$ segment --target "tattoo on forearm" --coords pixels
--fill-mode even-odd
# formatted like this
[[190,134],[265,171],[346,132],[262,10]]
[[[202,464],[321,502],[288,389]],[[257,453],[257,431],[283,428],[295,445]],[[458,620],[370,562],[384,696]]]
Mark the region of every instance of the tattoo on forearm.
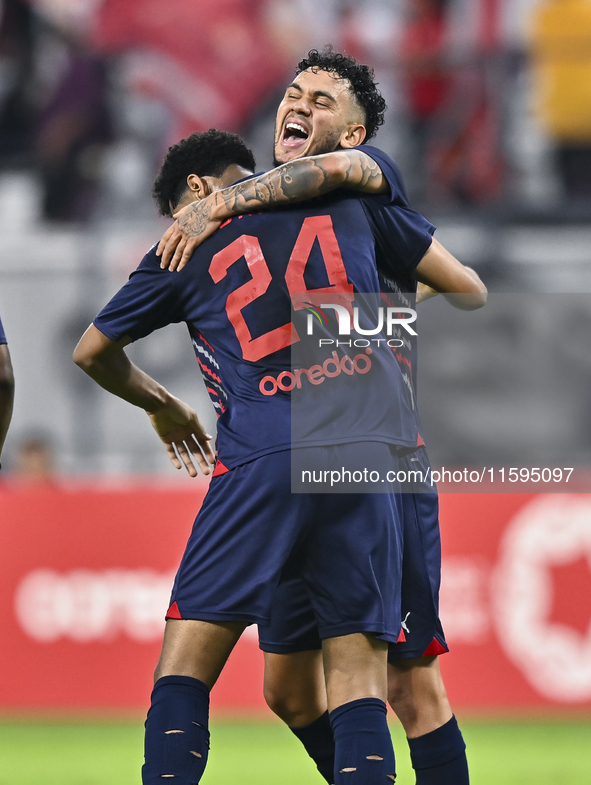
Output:
[[[214,201],[221,199],[230,215],[237,215],[286,205],[290,203],[312,199],[325,194],[339,186],[366,192],[375,191],[380,187],[383,177],[380,167],[374,160],[364,153],[357,151],[338,151],[346,165],[341,170],[345,174],[338,177],[338,183],[334,178],[334,167],[330,167],[325,155],[292,161],[260,176],[216,192]],[[212,200],[194,203],[179,219],[179,227],[187,237],[197,237],[205,231],[211,216]]]
[[283,205],[293,202],[310,199],[325,193],[335,187],[329,183],[330,175],[322,161],[306,158],[283,165],[259,177],[225,189],[221,194],[227,208],[231,214],[238,214],[258,209]]
[[191,205],[191,208],[181,215],[178,220],[179,227],[187,237],[196,237],[201,235],[204,231],[209,221],[211,210],[211,205],[206,202],[196,202]]
[[231,214],[236,214],[316,198],[334,189],[338,185],[367,192],[378,190],[383,182],[383,176],[379,165],[367,154],[357,151],[339,151],[346,163],[343,176],[337,184],[334,180],[326,157],[322,156],[297,160],[281,166],[261,176],[221,191],[226,206]]

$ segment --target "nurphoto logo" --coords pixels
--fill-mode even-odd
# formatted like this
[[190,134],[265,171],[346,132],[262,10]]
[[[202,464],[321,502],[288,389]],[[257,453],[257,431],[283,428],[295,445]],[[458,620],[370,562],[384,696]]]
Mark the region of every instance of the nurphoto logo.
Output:
[[[339,336],[350,336],[352,331],[361,336],[374,336],[385,332],[388,337],[387,344],[392,348],[402,346],[404,342],[399,338],[392,338],[393,334],[400,335],[401,329],[411,336],[417,336],[417,332],[410,326],[417,319],[417,314],[414,309],[403,307],[378,307],[376,310],[377,326],[365,327],[360,326],[359,308],[332,303],[322,303],[319,307],[309,303],[305,303],[308,311],[307,320],[307,335],[313,335],[316,321],[323,327],[329,325],[327,317],[323,309],[333,309],[336,315]],[[338,346],[346,342],[330,339],[319,339],[319,346],[334,344]],[[353,345],[359,347],[369,345],[369,342],[361,343],[355,341]],[[346,345],[351,346],[351,342],[347,341]]]

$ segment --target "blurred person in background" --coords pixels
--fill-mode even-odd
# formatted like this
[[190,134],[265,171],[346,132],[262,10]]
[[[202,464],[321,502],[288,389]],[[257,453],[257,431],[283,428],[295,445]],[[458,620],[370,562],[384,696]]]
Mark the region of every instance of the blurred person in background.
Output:
[[451,78],[449,67],[447,49],[448,23],[446,13],[450,0],[417,0],[409,5],[410,18],[404,33],[401,52],[404,87],[413,149],[413,186],[420,198],[425,197],[429,164],[430,145],[435,128],[434,123],[449,97]]
[[16,446],[13,476],[28,484],[51,484],[55,478],[55,452],[52,442],[44,433],[30,435],[22,439]]
[[0,320],[0,458],[12,415],[14,395],[14,376],[6,337],[1,319]]
[[461,204],[482,205],[497,199],[501,192],[505,167],[501,141],[504,75],[500,33],[501,0],[422,0],[407,6],[413,13],[405,34],[406,43],[402,48],[407,82],[406,90],[412,124],[420,137],[424,133],[426,148],[424,158],[426,197],[429,202],[447,205]]
[[34,65],[33,61],[34,49],[33,14],[30,4],[21,0],[4,0],[0,5],[0,165],[17,165],[27,161],[30,153],[33,117],[33,104],[31,92]]
[[566,197],[591,200],[591,0],[544,0],[533,12],[531,28],[531,51],[536,79],[537,106],[541,123],[555,147],[557,165]]
[[43,215],[47,220],[63,222],[88,219],[92,214],[102,177],[101,167],[103,154],[107,145],[115,140],[109,103],[108,72],[106,62],[85,44],[82,35],[70,32],[66,27],[59,29],[52,30],[62,43],[65,54],[65,63],[40,112],[37,123],[35,142],[36,155],[43,188]]

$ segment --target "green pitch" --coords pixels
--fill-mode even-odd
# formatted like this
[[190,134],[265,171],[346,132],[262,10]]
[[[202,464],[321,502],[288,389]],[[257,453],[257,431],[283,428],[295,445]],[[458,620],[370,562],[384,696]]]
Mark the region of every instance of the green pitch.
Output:
[[[0,721],[0,785],[138,785],[142,753],[142,723],[138,722],[41,722],[18,719]],[[591,780],[591,719],[587,721],[463,721],[462,725],[468,746],[472,785],[588,785]],[[230,722],[218,720],[212,723],[212,750],[207,771],[202,781],[206,785],[225,785],[236,782],[246,785],[315,785],[322,785],[323,781],[292,735],[278,722]],[[415,781],[408,760],[406,743],[398,725],[392,727],[397,754],[398,785],[414,785]]]

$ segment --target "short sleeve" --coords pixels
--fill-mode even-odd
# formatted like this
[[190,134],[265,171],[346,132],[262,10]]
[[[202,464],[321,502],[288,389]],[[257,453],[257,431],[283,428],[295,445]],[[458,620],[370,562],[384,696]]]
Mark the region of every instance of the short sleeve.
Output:
[[374,197],[366,197],[362,201],[376,244],[376,256],[380,272],[394,277],[413,271],[419,263],[431,245],[432,237],[436,227],[414,209],[396,206],[384,206]]
[[0,317],[0,345],[5,344],[7,344],[7,341],[2,322]]
[[127,336],[136,341],[169,324],[184,321],[183,300],[180,291],[180,274],[160,269],[160,259],[155,255],[155,246],[146,255],[137,269],[131,275],[129,280],[110,301],[94,320],[93,325],[112,341],[118,341]]
[[389,192],[374,196],[381,204],[393,204],[409,208],[409,204],[400,170],[391,157],[379,149],[369,145],[362,145],[354,149],[365,153],[373,159],[379,166],[389,186]]
[[369,155],[379,166],[389,185],[389,193],[363,196],[362,200],[376,243],[376,251],[380,272],[395,277],[406,274],[414,270],[430,246],[435,228],[426,218],[411,208],[407,198],[401,174],[395,162],[384,152],[370,145],[361,145],[357,149]]

